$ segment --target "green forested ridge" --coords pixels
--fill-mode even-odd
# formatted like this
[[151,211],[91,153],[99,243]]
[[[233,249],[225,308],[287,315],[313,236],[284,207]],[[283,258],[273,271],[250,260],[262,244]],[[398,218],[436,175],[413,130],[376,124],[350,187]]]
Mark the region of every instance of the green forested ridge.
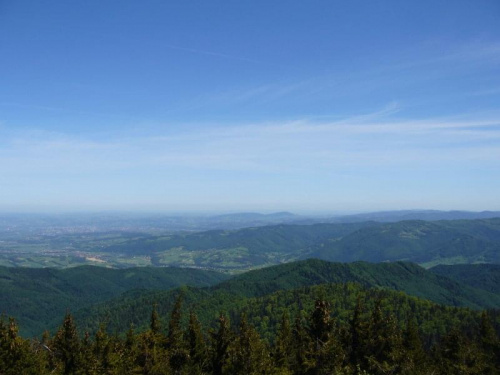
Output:
[[196,286],[215,286],[202,289],[186,288],[193,296],[193,302],[204,300],[211,318],[217,314],[220,307],[228,308],[226,302],[243,298],[258,297],[280,291],[327,283],[355,282],[365,287],[374,287],[399,290],[412,295],[446,305],[475,308],[500,308],[500,293],[491,285],[485,290],[430,272],[414,264],[400,262],[376,264],[361,262],[343,264],[311,259],[251,271],[226,281],[228,276],[216,273],[190,269],[162,268],[139,268],[116,270],[94,267],[79,267],[62,270],[40,269],[0,268],[1,311],[20,320],[22,335],[40,334],[44,328],[56,325],[61,314],[69,308],[74,312],[81,326],[94,331],[99,321],[108,320],[113,329],[122,329],[132,322],[139,326],[144,324],[143,318],[153,302],[172,300],[169,289],[185,284]]
[[[403,291],[408,294],[446,305],[468,307],[477,309],[484,308],[500,308],[500,295],[470,287],[442,276],[436,275],[416,265],[402,262],[374,264],[360,262],[349,264],[332,263],[319,260],[306,260],[248,272],[208,288],[182,288],[182,292],[185,296],[186,304],[193,307],[204,322],[209,322],[221,311],[230,311],[249,299],[261,297],[283,291],[323,284],[354,282],[363,287]],[[153,303],[158,303],[158,310],[164,314],[170,309],[172,302],[179,293],[179,289],[165,292],[160,291],[139,293],[135,292],[128,293],[107,302],[75,312],[75,317],[82,329],[94,332],[101,321],[106,321],[111,331],[123,331],[130,323],[144,327],[146,323],[147,311]]]
[[458,264],[453,266],[447,265],[442,265],[436,266],[430,269],[431,272],[444,276],[470,286],[495,293],[499,293],[500,285],[500,265],[494,264],[478,264],[466,265]]
[[488,219],[439,221],[431,222],[413,220],[390,223],[369,222],[303,225],[283,225],[249,228],[231,231],[210,231],[191,234],[164,236],[153,236],[131,240],[105,248],[103,251],[124,254],[138,254],[151,256],[154,264],[166,264],[203,267],[231,270],[244,270],[256,267],[312,257],[333,261],[348,262],[362,260],[375,262],[405,260],[429,266],[440,264],[473,263],[500,263],[500,219]]
[[215,272],[192,269],[166,268],[134,268],[118,270],[91,266],[83,266],[65,269],[15,268],[0,267],[0,312],[17,318],[21,325],[21,333],[27,335],[42,331],[50,321],[59,317],[68,309],[74,310],[115,297],[128,290],[141,288],[163,290],[174,288],[183,285],[204,286],[213,285],[229,276]]
[[[342,264],[311,259],[253,271],[208,287],[185,286],[171,290],[129,290],[113,300],[78,310],[74,315],[61,313],[53,324],[53,328],[32,340],[23,339],[14,320],[0,319],[0,374],[277,374],[498,374],[500,370],[500,308],[482,311],[463,307],[447,306],[406,294],[429,294],[427,298],[450,304],[479,307],[478,302],[493,301],[498,295],[460,283],[416,265],[402,262],[374,264],[362,262]],[[101,280],[138,279],[145,285],[158,276],[144,268],[145,275],[133,269],[126,273],[107,278],[101,275]],[[75,279],[84,283],[85,269],[67,269],[76,273]],[[475,270],[469,278],[469,285],[480,272]],[[53,270],[38,270],[53,276]],[[488,288],[493,284],[477,282]],[[177,271],[189,273],[194,271],[182,269]],[[113,271],[100,268],[98,272]]]
[[436,263],[500,263],[500,219],[487,219],[489,220],[445,221],[432,222],[416,221],[407,221],[377,225],[362,228],[347,235],[338,241],[320,245],[311,254],[323,259],[349,262],[359,260],[378,262],[400,260],[410,261],[426,265]]
[[[178,291],[169,293],[168,289],[183,285],[202,286],[215,285],[208,288],[183,288],[193,296],[192,303],[205,304],[211,318],[218,313],[219,308],[229,308],[227,304],[240,299],[259,297],[280,291],[327,283],[355,282],[365,287],[373,287],[397,290],[442,304],[475,308],[500,308],[500,288],[487,284],[486,290],[461,283],[455,280],[427,271],[418,265],[401,262],[376,264],[361,262],[343,264],[311,259],[251,271],[226,281],[228,276],[216,273],[190,269],[160,268],[139,268],[116,270],[94,267],[80,267],[61,270],[0,268],[1,311],[20,320],[22,335],[40,334],[43,329],[56,325],[61,314],[69,308],[74,312],[81,326],[90,331],[95,330],[101,320],[109,320],[111,328],[123,330],[131,321],[138,326],[144,325],[143,319],[152,303],[158,300],[160,309],[168,309],[168,303]],[[475,272],[479,279],[485,273]]]
[[138,239],[107,247],[103,251],[124,254],[151,255],[153,263],[157,265],[165,264],[193,266],[233,270],[247,270],[259,266],[274,264],[306,257],[310,251],[312,245],[339,238],[355,230],[375,223],[353,223],[349,224],[279,225],[260,227],[246,228],[232,231],[224,230],[215,230],[190,234],[181,234]]

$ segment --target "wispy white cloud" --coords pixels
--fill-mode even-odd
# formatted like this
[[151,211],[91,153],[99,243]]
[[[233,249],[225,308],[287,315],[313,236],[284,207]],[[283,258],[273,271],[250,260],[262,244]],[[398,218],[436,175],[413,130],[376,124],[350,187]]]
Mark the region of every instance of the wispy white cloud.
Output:
[[303,120],[283,123],[263,123],[218,127],[165,136],[161,134],[131,138],[127,137],[97,141],[68,135],[42,132],[27,134],[23,132],[6,136],[0,146],[0,173],[67,173],[71,174],[142,169],[162,171],[179,168],[199,170],[215,170],[264,172],[297,171],[319,171],[332,168],[343,169],[347,167],[366,168],[380,168],[410,165],[435,167],[441,164],[458,164],[465,161],[498,164],[500,159],[500,117],[479,118],[473,121],[468,115],[461,118],[433,118],[425,120],[413,121],[385,118],[397,110],[397,105],[391,105],[379,112],[326,123]]

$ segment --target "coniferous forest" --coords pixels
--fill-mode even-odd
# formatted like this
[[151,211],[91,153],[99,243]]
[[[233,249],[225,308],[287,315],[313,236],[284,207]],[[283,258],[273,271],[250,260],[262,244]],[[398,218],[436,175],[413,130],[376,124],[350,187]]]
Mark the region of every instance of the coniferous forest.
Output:
[[[252,271],[229,279],[199,270],[163,269],[129,269],[125,273],[112,270],[85,268],[69,269],[65,277],[54,271],[37,273],[26,269],[19,282],[12,273],[2,293],[10,300],[9,311],[26,311],[29,315],[18,314],[20,323],[4,315],[0,320],[0,374],[323,374],[500,374],[500,311],[498,307],[498,267],[494,265],[442,266],[434,272],[405,262],[372,264],[361,262],[349,264],[333,263],[312,259]],[[80,297],[86,289],[104,292],[114,288],[125,276],[128,283],[154,287],[163,284],[167,290],[139,289],[126,291],[119,296],[84,307],[74,304],[72,295],[53,294],[59,284]],[[36,312],[43,312],[44,300],[57,302],[59,309],[73,307],[75,311],[63,310],[54,325]],[[29,293],[21,294],[15,285],[26,285],[28,274],[41,285]],[[45,328],[27,335],[24,322]],[[96,279],[84,283],[80,276],[84,271]],[[186,282],[198,285],[167,289]],[[29,305],[23,302],[23,295],[30,296]]]
[[[354,307],[348,311],[341,311],[342,319],[337,318],[339,311],[334,311],[335,301],[328,298],[314,300],[312,308],[291,313],[284,307],[280,316],[268,316],[264,318],[277,320],[276,331],[269,335],[262,335],[249,320],[245,311],[234,319],[223,313],[208,326],[203,326],[194,312],[183,308],[183,294],[179,294],[168,316],[160,316],[156,305],[152,305],[148,330],[137,333],[132,325],[124,334],[109,334],[104,324],[92,335],[87,332],[80,334],[72,315],[68,312],[58,330],[52,336],[46,331],[40,339],[24,339],[18,335],[18,327],[14,319],[0,321],[0,374],[246,374],[500,374],[500,340],[493,323],[499,312],[466,313],[460,317],[463,321],[450,327],[442,334],[422,332],[425,310],[420,308],[416,299],[404,318],[387,311],[387,295],[374,291],[357,294]],[[432,319],[450,318],[442,314],[436,314]],[[328,296],[326,290],[318,293]]]

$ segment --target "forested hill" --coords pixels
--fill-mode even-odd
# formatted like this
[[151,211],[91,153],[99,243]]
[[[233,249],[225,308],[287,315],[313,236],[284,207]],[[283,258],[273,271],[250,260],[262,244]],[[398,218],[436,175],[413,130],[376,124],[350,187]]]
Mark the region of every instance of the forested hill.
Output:
[[325,284],[339,284],[354,282],[365,288],[374,288],[395,290],[445,305],[469,307],[474,309],[491,308],[500,308],[500,285],[496,277],[488,278],[488,282],[484,282],[484,276],[491,265],[474,265],[465,283],[427,270],[417,265],[403,262],[373,264],[364,262],[357,262],[345,264],[311,259],[251,271],[230,279],[225,274],[191,269],[161,268],[137,268],[117,270],[95,267],[78,267],[61,270],[49,269],[0,268],[0,311],[20,321],[21,333],[25,335],[41,334],[44,329],[57,326],[63,313],[68,309],[74,311],[84,329],[95,330],[101,321],[108,321],[113,330],[124,330],[131,322],[138,326],[145,326],[151,304],[158,302],[160,310],[167,311],[177,291],[168,291],[181,285],[192,285],[186,289],[189,301],[203,311],[208,321],[222,309],[229,310],[234,303],[283,291]]
[[0,267],[0,313],[15,317],[19,321],[22,334],[30,334],[43,330],[49,321],[59,317],[68,309],[74,310],[115,297],[126,291],[133,289],[166,290],[183,285],[189,285],[201,287],[215,284],[229,277],[221,273],[192,269],[166,268],[132,268],[118,270],[92,266],[83,266],[64,269],[14,268]]
[[500,285],[500,265],[494,264],[474,264],[470,265],[441,265],[431,268],[430,271],[436,274],[444,276],[470,286],[495,293],[499,293]]
[[330,261],[349,262],[361,260],[375,262],[404,260],[421,264],[428,267],[440,264],[475,263],[500,263],[500,219],[492,219],[437,221],[433,222],[419,221],[404,221],[393,223],[364,222],[360,223],[297,225],[282,225],[248,228],[232,231],[212,231],[189,234],[140,238],[105,248],[102,251],[121,254],[150,256],[154,264],[159,265],[192,266],[234,271],[251,269],[257,266],[264,266],[313,257]]
[[[288,290],[297,290],[317,285],[342,285],[348,282],[354,282],[362,288],[371,288],[401,291],[405,293],[445,305],[470,307],[475,309],[486,308],[500,308],[500,293],[493,293],[465,285],[442,276],[436,275],[416,265],[401,262],[395,263],[372,264],[360,262],[349,264],[332,263],[319,260],[308,260],[252,271],[208,288],[184,288],[182,292],[188,309],[194,309],[202,321],[208,324],[222,311],[229,313],[237,311],[247,305],[252,298],[263,298],[274,293],[280,294]],[[106,322],[111,332],[126,330],[131,323],[138,327],[147,327],[151,306],[156,303],[160,314],[167,314],[180,290],[173,290],[165,292],[128,293],[102,304],[75,312],[75,318],[81,328],[93,332],[99,327],[100,322]]]
[[445,221],[434,222],[416,221],[406,221],[368,226],[351,233],[336,241],[332,241],[316,245],[312,255],[322,259],[349,262],[359,260],[364,260],[374,262],[401,260],[409,261],[425,265],[464,263],[500,263],[500,219],[487,219],[489,220]]
[[[254,297],[276,291],[326,283],[338,283],[355,282],[366,287],[376,287],[403,291],[408,294],[446,305],[461,306],[479,309],[486,308],[500,308],[500,280],[496,279],[492,283],[496,283],[496,291],[491,284],[484,287],[478,282],[475,288],[459,281],[435,274],[415,264],[404,262],[380,263],[369,263],[365,262],[343,263],[331,262],[314,259],[309,260],[301,261],[251,271],[213,286],[209,289],[230,291],[235,294]],[[470,276],[470,281],[481,278],[479,273]],[[477,265],[478,269],[488,269],[488,265]]]

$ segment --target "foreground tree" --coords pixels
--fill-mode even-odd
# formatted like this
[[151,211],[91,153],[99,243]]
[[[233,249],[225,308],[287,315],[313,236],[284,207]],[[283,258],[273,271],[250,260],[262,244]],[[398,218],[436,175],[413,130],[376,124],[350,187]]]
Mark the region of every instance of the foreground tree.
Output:
[[0,374],[5,375],[16,375],[25,374],[29,375],[42,374],[46,373],[45,363],[43,355],[43,347],[40,345],[30,345],[29,341],[21,338],[18,334],[18,326],[12,317],[6,323],[2,315],[0,318]]
[[207,344],[203,335],[202,328],[200,323],[194,312],[190,313],[189,323],[186,335],[188,340],[189,360],[188,367],[189,373],[194,375],[206,373],[209,369],[209,357]]
[[326,300],[316,300],[314,309],[309,320],[309,333],[312,344],[312,351],[311,355],[313,368],[308,372],[316,375],[331,374],[340,370],[345,359],[344,352],[335,332],[335,324],[329,309],[330,305]]
[[77,374],[80,368],[82,359],[80,350],[81,348],[76,326],[72,316],[68,311],[66,314],[62,325],[56,334],[52,342],[52,350],[55,356],[62,366],[62,373],[66,375],[69,374]]
[[247,323],[246,315],[242,315],[240,320],[239,331],[236,339],[231,344],[229,348],[229,359],[225,369],[227,374],[243,375],[266,374],[270,372],[271,365],[270,361],[269,350],[253,327]]
[[212,332],[211,336],[212,362],[211,370],[214,375],[223,375],[223,370],[226,365],[229,355],[228,350],[229,346],[233,339],[233,335],[230,328],[230,324],[228,319],[222,314],[219,317],[218,322],[219,326],[217,332]]
[[279,330],[278,330],[273,353],[273,361],[275,366],[283,373],[291,373],[292,365],[294,361],[293,354],[293,341],[292,330],[290,324],[288,312],[285,310],[282,315]]
[[184,334],[181,325],[181,320],[182,316],[181,312],[182,304],[182,296],[179,296],[176,300],[170,317],[167,341],[167,346],[170,366],[174,374],[179,374],[181,373],[189,358],[189,354],[187,344],[184,340]]

